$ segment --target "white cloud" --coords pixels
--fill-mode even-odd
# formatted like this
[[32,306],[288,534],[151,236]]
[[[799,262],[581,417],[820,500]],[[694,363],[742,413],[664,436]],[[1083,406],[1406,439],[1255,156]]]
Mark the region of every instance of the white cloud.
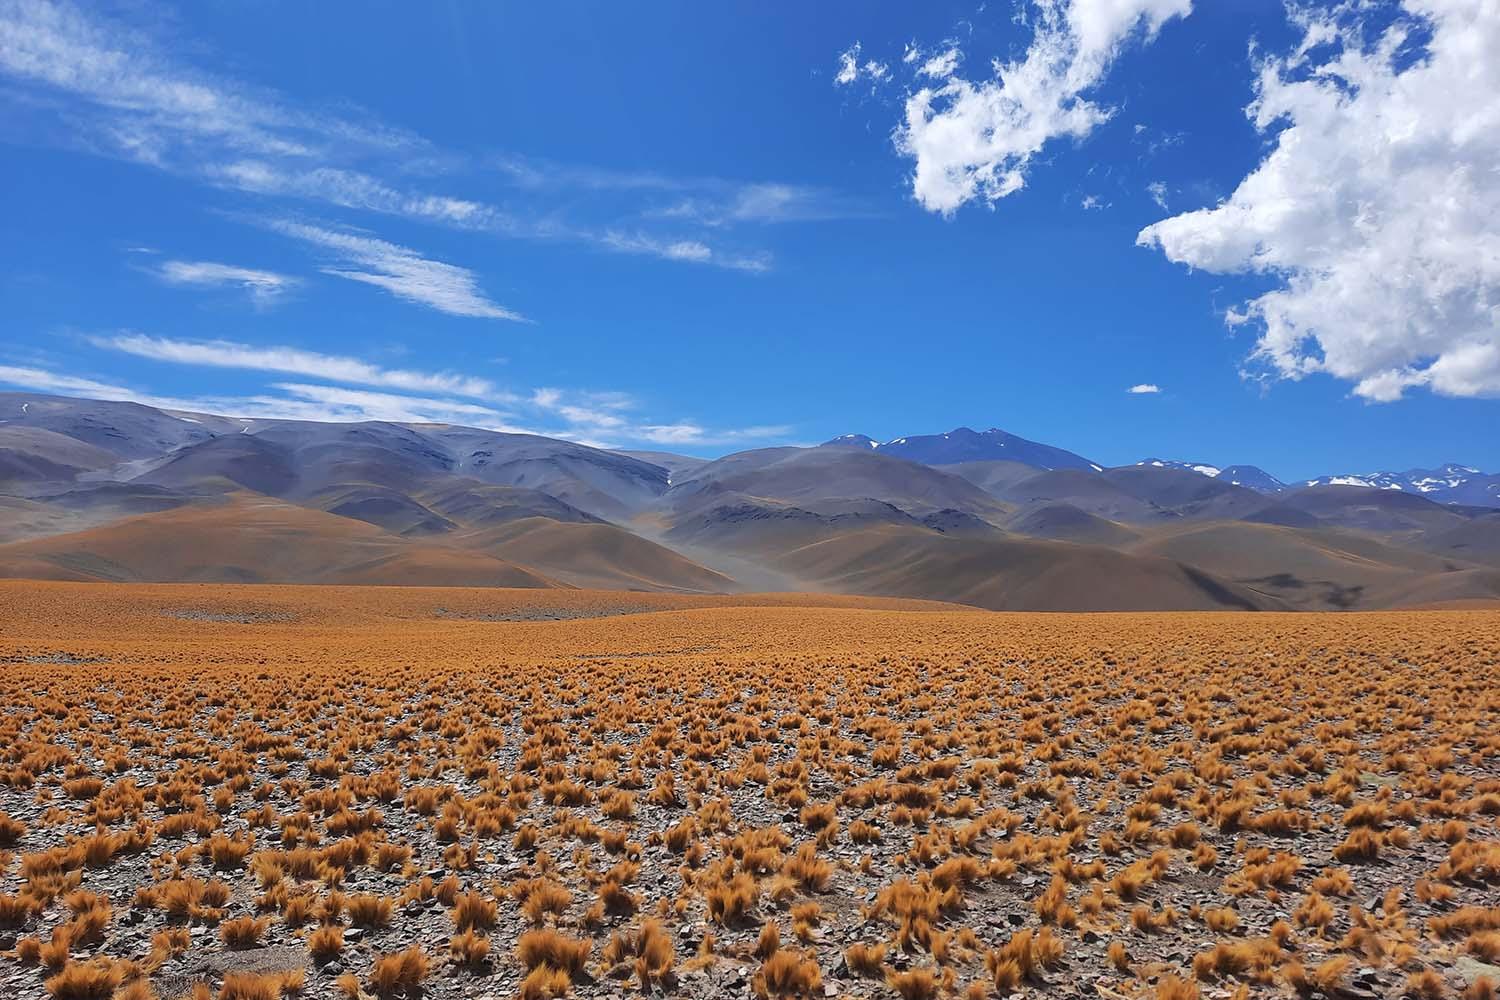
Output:
[[859,71],[858,61],[860,53],[860,43],[856,41],[850,48],[841,53],[838,58],[838,68],[833,79],[836,85],[850,85],[857,79]]
[[[454,227],[528,239],[573,241],[612,251],[646,255],[677,262],[704,263],[736,270],[763,271],[770,268],[769,255],[743,256],[715,250],[701,240],[593,229],[550,219],[542,221],[520,219],[483,202],[398,190],[363,172],[335,168],[291,169],[259,161],[239,161],[213,167],[210,176],[220,183],[248,191],[297,197]],[[750,214],[734,215],[734,204],[688,202],[683,212],[659,213],[715,226],[730,216],[748,222]],[[735,194],[736,198],[752,197],[758,185],[747,185]],[[800,203],[811,200],[803,188],[792,188]]]
[[489,407],[442,398],[427,398],[303,383],[274,383],[274,388],[291,396],[317,405],[330,415],[316,419],[343,420],[377,420],[397,422],[438,423],[467,423],[495,430],[521,431],[510,424],[508,415]]
[[[268,420],[363,421],[374,420],[408,423],[451,423],[515,433],[539,434],[607,448],[633,442],[685,446],[704,446],[787,438],[794,429],[787,425],[721,429],[707,428],[692,420],[667,423],[631,420],[627,414],[639,404],[626,393],[539,388],[526,396],[500,391],[484,394],[479,401],[452,398],[449,393],[479,386],[429,384],[436,395],[409,395],[295,381],[274,382],[260,392],[237,396],[209,395],[174,397],[38,368],[0,365],[0,384],[77,397],[136,402],[166,410],[195,412]],[[368,383],[420,391],[428,385],[423,378],[444,378],[383,370],[357,360],[281,349],[285,355],[246,356],[243,368],[284,372],[283,361],[307,360],[304,376],[334,378],[371,372]],[[204,353],[185,343],[181,351],[156,350],[164,341],[158,341],[145,356],[221,368],[236,352]],[[255,351],[242,345],[226,345],[241,351]]]
[[195,157],[207,150],[235,149],[259,155],[292,158],[311,157],[336,145],[388,151],[421,149],[422,141],[404,132],[339,116],[311,113],[290,107],[275,96],[236,82],[181,67],[159,52],[150,39],[119,24],[100,20],[61,0],[5,0],[0,5],[0,73],[75,96],[103,115],[93,122],[95,139],[114,145],[117,153],[159,164]]
[[1150,383],[1141,383],[1130,387],[1125,391],[1129,394],[1134,394],[1138,395],[1147,394],[1158,394],[1162,391],[1158,385]]
[[1083,196],[1080,201],[1081,207],[1085,210],[1101,210],[1109,206],[1098,196],[1091,194]]
[[601,243],[609,249],[624,253],[647,255],[672,260],[715,265],[720,267],[757,273],[769,270],[770,262],[768,257],[727,254],[716,250],[701,241],[663,239],[642,233],[628,233],[617,231],[608,231],[602,235]]
[[658,423],[633,417],[632,412],[640,404],[632,397],[624,393],[575,391],[546,387],[534,390],[530,402],[538,409],[561,418],[568,424],[561,436],[605,447],[612,446],[603,442],[628,441],[677,446],[702,446],[772,439],[786,439],[794,429],[785,425],[736,428],[709,428],[694,420],[681,420],[670,423]]
[[1161,181],[1155,181],[1147,184],[1147,191],[1156,205],[1163,211],[1168,211],[1168,206],[1167,198],[1168,190],[1166,184]]
[[56,392],[112,400],[132,398],[131,390],[113,384],[30,367],[0,365],[0,384],[19,386],[45,392]]
[[524,321],[524,317],[489,300],[480,290],[474,273],[462,267],[422,257],[416,251],[370,236],[288,221],[270,223],[276,231],[332,252],[342,263],[323,267],[324,273],[380,287],[398,297],[448,314],[469,317]]
[[495,430],[515,430],[506,414],[487,407],[439,397],[421,397],[343,389],[299,383],[279,383],[269,387],[285,394],[280,396],[259,393],[246,396],[207,395],[190,397],[165,396],[124,386],[35,368],[0,365],[0,384],[77,397],[117,401],[128,401],[171,411],[197,412],[245,418],[335,421],[387,420],[391,421],[461,423]]
[[757,183],[741,184],[719,183],[681,189],[685,194],[664,207],[647,209],[647,217],[688,221],[715,228],[744,223],[755,224],[772,224],[810,222],[863,217],[870,214],[868,209],[854,200],[812,187],[778,183]]
[[835,85],[847,86],[854,83],[863,76],[873,84],[879,84],[889,79],[891,75],[888,65],[875,60],[868,60],[860,64],[861,44],[857,41],[838,56],[837,69],[834,76]]
[[1278,286],[1227,314],[1231,326],[1252,325],[1260,335],[1251,360],[1274,375],[1294,379],[1317,371],[1354,383],[1354,394],[1372,401],[1395,400],[1414,385],[1452,396],[1500,395],[1500,163],[1500,7],[1491,0],[1405,0],[1396,22],[1377,32],[1365,20],[1367,5],[1343,5],[1325,10],[1294,10],[1304,41],[1288,55],[1263,61],[1249,112],[1257,129],[1275,136],[1271,152],[1221,204],[1160,221],[1139,233],[1138,244],[1160,248],[1173,261],[1215,272],[1253,272],[1270,276]]
[[155,269],[158,276],[169,284],[218,287],[228,285],[244,289],[258,305],[269,305],[298,282],[296,278],[277,273],[214,262],[170,260],[162,263]]
[[115,336],[90,338],[96,346],[162,362],[233,369],[288,373],[352,384],[385,387],[410,391],[451,393],[464,396],[495,398],[501,394],[488,379],[449,373],[435,373],[383,368],[352,357],[325,354],[286,346],[260,347],[222,340],[189,341],[138,334],[120,334]]
[[945,50],[927,59],[917,72],[922,76],[943,79],[951,76],[956,70],[962,54],[957,47],[950,47]]
[[[954,46],[922,62],[917,75],[928,80],[906,98],[904,119],[894,135],[897,150],[915,161],[912,192],[923,208],[949,216],[970,200],[979,199],[991,204],[1023,188],[1032,158],[1054,139],[1084,137],[1114,113],[1086,97],[1103,79],[1124,45],[1136,35],[1152,38],[1166,21],[1191,13],[1192,0],[1035,0],[1034,32],[1026,55],[1018,61],[992,63],[993,76],[975,82],[956,76],[961,54]],[[836,83],[851,83],[860,76],[858,44],[842,54]],[[902,60],[909,66],[917,62],[910,47]]]
[[205,172],[208,181],[259,194],[282,195],[327,202],[342,207],[359,209],[461,228],[520,234],[521,225],[491,206],[476,201],[426,193],[398,190],[366,173],[350,169],[323,166],[311,167],[249,159],[206,165]]
[[653,443],[674,445],[695,444],[701,443],[705,434],[704,428],[692,423],[683,422],[669,425],[649,425],[641,429],[644,439]]
[[[513,211],[479,200],[415,187],[407,178],[435,165],[451,175],[476,167],[469,158],[440,150],[421,137],[343,108],[336,114],[306,107],[273,90],[187,66],[176,54],[187,46],[175,39],[164,41],[89,7],[58,0],[0,0],[0,77],[13,100],[6,122],[7,134],[140,163],[217,186],[272,197],[301,199],[513,238],[566,241],[613,250],[608,224],[573,222],[572,205],[524,206]],[[669,187],[678,182],[646,173],[633,176],[580,167],[568,173],[568,183],[597,182],[598,189]],[[739,270],[765,270],[769,256],[714,252],[707,262]],[[702,242],[691,238],[654,236],[651,243],[671,249]],[[639,205],[624,212],[613,205],[614,226],[642,217]],[[668,252],[652,254],[665,260],[696,261],[692,255]],[[531,177],[549,177],[550,170],[532,170]]]
[[678,423],[659,425],[647,425],[636,428],[636,434],[640,439],[661,445],[690,446],[743,443],[771,438],[785,438],[792,433],[792,428],[786,425],[756,426],[740,429],[718,430],[707,429],[693,422],[683,421]]

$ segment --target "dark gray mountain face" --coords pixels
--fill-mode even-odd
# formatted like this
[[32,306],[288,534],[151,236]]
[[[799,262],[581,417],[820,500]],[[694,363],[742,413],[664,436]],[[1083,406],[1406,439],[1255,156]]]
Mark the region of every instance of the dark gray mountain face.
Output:
[[243,424],[235,419],[206,414],[167,411],[129,402],[91,400],[23,393],[0,393],[0,427],[24,426],[47,430],[104,450],[126,460],[157,457],[189,444],[204,441],[218,435],[237,432]]
[[1224,468],[1216,478],[1234,485],[1242,486],[1266,494],[1278,494],[1288,489],[1286,484],[1257,466],[1251,465],[1232,465]]
[[[520,500],[520,507],[560,514],[563,521],[597,517],[624,521],[666,492],[668,473],[663,467],[625,455],[549,438],[443,425],[404,425],[382,422],[340,423],[232,418],[161,410],[137,404],[0,392],[0,488],[13,495],[58,494],[81,482],[129,483],[174,496],[205,496],[240,489],[321,507],[329,495],[365,486],[413,496],[466,481],[530,490],[547,500]],[[341,508],[378,521],[402,520],[395,509],[409,510],[426,531],[442,531],[442,515],[423,515],[388,495],[368,497]],[[506,496],[500,506],[514,510],[517,497]]]
[[682,483],[675,482],[665,502],[675,509],[698,503],[696,496],[726,493],[775,498],[806,507],[808,502],[844,499],[879,499],[919,516],[950,508],[981,517],[1004,513],[1003,504],[964,478],[921,464],[886,455],[880,450],[849,448],[774,448],[735,454],[693,470]]
[[1025,439],[996,428],[981,432],[961,426],[945,434],[900,437],[886,443],[877,443],[863,435],[846,435],[825,443],[824,447],[841,447],[875,451],[890,456],[928,465],[948,465],[968,462],[1001,460],[1021,463],[1043,469],[1087,469],[1099,471],[1102,467],[1070,451]]

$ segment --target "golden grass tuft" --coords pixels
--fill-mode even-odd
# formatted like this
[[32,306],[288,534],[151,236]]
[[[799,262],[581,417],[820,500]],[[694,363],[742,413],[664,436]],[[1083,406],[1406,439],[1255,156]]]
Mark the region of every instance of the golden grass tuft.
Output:
[[220,935],[226,946],[232,949],[245,949],[257,946],[270,923],[270,917],[254,917],[244,916],[221,922],[219,927]]
[[822,972],[815,959],[803,952],[782,949],[763,962],[760,968],[753,977],[752,986],[757,995],[764,998],[773,997],[811,997],[822,988]]
[[325,963],[342,953],[344,946],[344,929],[337,925],[323,925],[308,933],[307,942],[309,952],[316,962]]
[[533,970],[542,966],[561,971],[570,976],[576,975],[582,971],[592,948],[592,942],[587,939],[572,938],[550,929],[526,931],[518,940],[516,954],[524,969]]
[[54,975],[45,981],[45,991],[54,1000],[109,1000],[123,979],[123,970],[111,959],[100,957],[86,962],[69,962]]
[[378,996],[389,996],[399,992],[410,994],[418,988],[429,972],[429,960],[420,947],[412,946],[400,952],[378,958],[374,963],[369,980],[372,989]]
[[450,916],[456,930],[463,931],[477,928],[486,930],[495,926],[497,918],[497,905],[495,901],[475,892],[468,892],[456,898]]

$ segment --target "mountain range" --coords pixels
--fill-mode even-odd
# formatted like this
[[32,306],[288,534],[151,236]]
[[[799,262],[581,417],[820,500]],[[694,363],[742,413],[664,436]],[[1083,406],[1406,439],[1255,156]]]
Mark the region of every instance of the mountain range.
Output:
[[[1414,492],[1441,503],[1500,507],[1500,473],[1485,473],[1476,468],[1450,463],[1436,468],[1327,475],[1291,484],[1254,465],[1196,462],[1147,458],[1135,464],[1188,471],[1267,494],[1278,494],[1291,489],[1310,486],[1342,485]],[[1103,472],[1102,465],[1063,449],[1031,441],[996,428],[978,432],[962,426],[944,434],[899,437],[883,443],[861,434],[846,434],[826,442],[824,446],[866,449],[924,464],[944,465],[978,461],[1010,461],[1042,469],[1074,469]]]
[[133,403],[0,393],[0,576],[68,580],[332,583],[596,588],[696,592],[803,590],[941,599],[997,610],[1355,609],[1500,601],[1500,478],[1464,466],[1284,482],[1253,466],[1151,459],[1116,468],[996,429],[903,437],[887,442],[850,434],[816,447],[755,448],[710,460],[662,452],[605,450],[558,439],[442,424],[342,423],[256,419],[166,410]]

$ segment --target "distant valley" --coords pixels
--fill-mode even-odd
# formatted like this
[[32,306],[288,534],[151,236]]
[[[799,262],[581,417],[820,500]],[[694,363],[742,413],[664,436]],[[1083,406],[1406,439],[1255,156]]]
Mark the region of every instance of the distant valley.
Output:
[[604,450],[556,439],[449,425],[258,420],[161,410],[133,403],[0,393],[0,576],[35,579],[571,587],[693,593],[792,590],[938,599],[998,610],[1352,610],[1500,601],[1500,477],[1456,464],[1405,472],[1339,473],[1291,484],[1253,466],[1150,458],[1113,469],[1072,452],[996,430],[910,436],[883,443],[852,433],[815,448],[760,448],[709,460],[660,452]]

